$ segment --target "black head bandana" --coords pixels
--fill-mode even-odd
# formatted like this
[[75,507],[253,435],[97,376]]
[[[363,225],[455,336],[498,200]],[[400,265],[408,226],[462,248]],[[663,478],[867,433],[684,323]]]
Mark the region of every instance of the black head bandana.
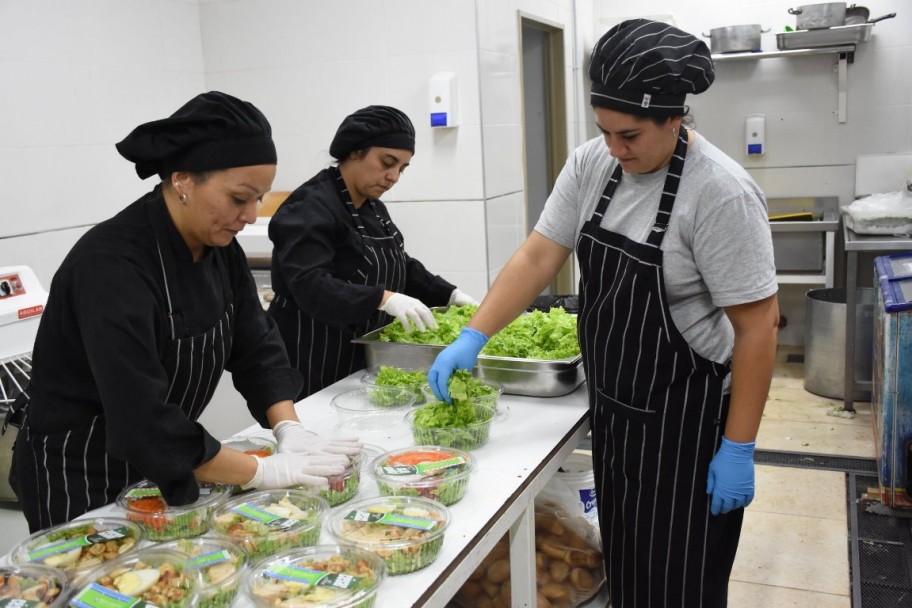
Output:
[[611,28],[599,41],[592,51],[589,73],[592,83],[590,101],[592,105],[632,114],[659,117],[684,115],[686,94],[698,94],[708,89],[714,79],[714,68],[710,53],[705,43],[688,33],[667,24],[643,19],[636,19],[623,22]]
[[415,131],[412,123],[406,114],[395,108],[387,106],[372,105],[361,109],[346,117],[337,130],[329,149],[330,155],[340,161],[346,159],[351,152],[375,146],[406,150],[414,154],[415,144]]

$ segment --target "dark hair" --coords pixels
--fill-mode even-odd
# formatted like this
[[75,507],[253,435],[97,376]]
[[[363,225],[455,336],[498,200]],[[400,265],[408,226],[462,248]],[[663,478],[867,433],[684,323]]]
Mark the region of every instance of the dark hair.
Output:
[[346,157],[342,159],[338,159],[334,158],[332,164],[337,167],[342,165],[343,163],[352,158],[358,160],[363,159],[367,155],[369,151],[373,146],[368,147],[354,150],[350,151]]

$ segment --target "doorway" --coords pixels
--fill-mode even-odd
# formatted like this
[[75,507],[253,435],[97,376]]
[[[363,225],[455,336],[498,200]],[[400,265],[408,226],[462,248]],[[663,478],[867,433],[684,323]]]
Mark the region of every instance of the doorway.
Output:
[[[560,25],[548,23],[528,16],[520,15],[522,60],[520,71],[523,95],[523,130],[526,234],[533,229],[567,157],[567,126],[565,92],[564,32]],[[567,294],[575,292],[573,281],[573,257],[572,254],[552,283],[542,294]]]

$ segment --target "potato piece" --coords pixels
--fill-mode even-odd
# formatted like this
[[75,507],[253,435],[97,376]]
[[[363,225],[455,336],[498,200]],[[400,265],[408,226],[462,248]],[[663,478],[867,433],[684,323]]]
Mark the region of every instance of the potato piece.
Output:
[[552,580],[557,583],[562,583],[567,579],[570,573],[570,567],[567,563],[559,561],[555,561],[550,566],[549,570]]
[[540,592],[536,594],[536,608],[551,608],[551,604],[549,600],[543,595]]
[[547,569],[550,562],[551,561],[549,557],[540,551],[536,553],[535,558],[535,562],[536,568],[540,570]]
[[570,571],[570,583],[576,588],[583,590],[589,590],[595,585],[595,577],[588,569],[576,567]]
[[480,584],[476,581],[469,580],[460,588],[460,593],[464,595],[468,598],[473,600],[483,592]]
[[503,539],[494,546],[488,555],[487,558],[493,561],[509,556],[509,546],[506,540],[507,539]]
[[510,575],[510,564],[509,559],[505,558],[496,561],[490,564],[487,571],[487,580],[494,583],[501,583],[507,580]]
[[569,590],[563,585],[555,583],[550,583],[540,587],[539,591],[554,604],[557,601],[566,601],[569,597]]
[[478,581],[485,576],[486,571],[483,565],[479,565],[468,577],[468,581]]
[[496,583],[490,581],[486,578],[481,580],[480,584],[485,593],[489,598],[493,598],[499,595],[500,591],[500,585]]

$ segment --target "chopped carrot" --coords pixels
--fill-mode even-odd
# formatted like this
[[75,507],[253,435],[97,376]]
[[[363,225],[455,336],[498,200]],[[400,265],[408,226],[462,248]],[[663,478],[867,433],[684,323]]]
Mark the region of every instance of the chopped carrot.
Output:
[[167,508],[164,502],[160,497],[156,497],[145,497],[136,499],[130,502],[129,506],[131,510],[146,513],[157,513],[162,512]]
[[426,462],[434,462],[449,459],[455,455],[443,452],[431,451],[410,451],[391,457],[387,460],[387,464],[392,466],[401,465],[415,465]]

